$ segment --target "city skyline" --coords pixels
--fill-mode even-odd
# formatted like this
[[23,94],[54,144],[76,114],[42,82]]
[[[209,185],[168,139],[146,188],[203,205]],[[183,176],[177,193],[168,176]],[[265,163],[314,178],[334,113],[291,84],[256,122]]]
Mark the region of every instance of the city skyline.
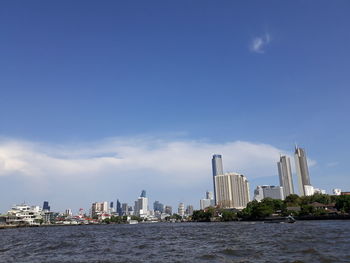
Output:
[[[150,200],[158,200],[177,209],[179,201],[199,208],[199,200],[205,191],[212,188],[213,178],[209,160],[214,153],[222,154],[225,162],[224,171],[236,171],[249,177],[251,192],[259,185],[279,185],[276,164],[281,154],[293,158],[290,146],[297,142],[307,150],[309,169],[312,184],[330,193],[332,188],[350,189],[348,161],[350,122],[349,86],[350,78],[347,70],[350,65],[349,2],[264,2],[259,1],[241,2],[223,1],[219,4],[208,1],[149,1],[123,2],[107,1],[103,4],[79,0],[72,2],[3,2],[0,11],[1,55],[0,68],[0,178],[3,189],[0,195],[0,212],[7,211],[12,205],[21,203],[40,204],[47,199],[54,210],[88,208],[91,203],[103,200],[132,203],[141,189],[146,189]],[[292,178],[297,172],[292,164]]]

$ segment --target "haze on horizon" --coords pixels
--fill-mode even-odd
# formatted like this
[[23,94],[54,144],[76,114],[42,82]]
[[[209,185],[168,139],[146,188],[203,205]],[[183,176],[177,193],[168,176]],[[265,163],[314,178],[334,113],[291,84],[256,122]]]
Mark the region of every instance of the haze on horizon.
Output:
[[278,185],[277,164],[280,153],[292,155],[295,142],[306,150],[310,163],[311,184],[330,192],[333,187],[350,191],[348,158],[350,123],[349,87],[350,79],[350,32],[349,1],[307,1],[255,1],[243,2],[198,0],[169,2],[159,1],[105,2],[85,1],[2,1],[0,11],[0,174],[2,190],[0,196],[0,212],[6,212],[13,204],[24,202],[41,206],[46,199],[54,210],[87,208],[95,201],[117,201],[132,203],[139,195],[142,189],[146,189],[151,202],[156,200],[176,207],[180,201],[197,207],[206,190],[212,190],[211,156],[216,153],[223,154],[224,170],[243,173],[249,180],[251,190],[262,184]]

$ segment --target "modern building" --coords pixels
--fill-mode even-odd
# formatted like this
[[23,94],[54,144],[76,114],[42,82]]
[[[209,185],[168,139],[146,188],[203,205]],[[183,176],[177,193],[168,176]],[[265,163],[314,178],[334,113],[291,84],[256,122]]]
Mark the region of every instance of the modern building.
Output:
[[310,180],[308,167],[306,154],[304,149],[297,147],[295,147],[295,162],[297,175],[298,179],[299,189],[299,194],[302,196],[310,195],[312,189],[310,188],[311,184]]
[[230,208],[241,209],[245,208],[247,204],[250,200],[249,195],[249,183],[245,176],[235,173],[226,173],[222,175],[217,175],[213,178],[215,178],[215,184],[216,204],[222,208]]
[[313,194],[326,194],[326,190],[318,188],[314,188],[313,190]]
[[214,200],[213,193],[208,191],[206,193],[206,197],[205,199],[201,199],[200,202],[200,209],[203,210],[208,207],[212,207],[215,206],[215,202]]
[[12,209],[7,212],[6,219],[6,223],[9,224],[22,224],[35,225],[39,225],[41,220],[42,220],[42,211],[40,207],[38,206],[31,206],[24,204],[21,205],[16,205],[11,208]]
[[187,216],[191,216],[193,214],[193,210],[194,210],[192,205],[188,205],[186,208],[186,214]]
[[146,190],[142,190],[140,197],[146,197]]
[[121,204],[119,200],[120,199],[117,199],[116,206],[116,213],[118,216],[122,216],[123,213]]
[[73,216],[72,209],[66,209],[65,212],[65,216],[70,217],[72,217]]
[[173,214],[172,211],[172,206],[166,205],[164,210],[165,214],[173,215],[171,214]]
[[161,213],[165,212],[164,211],[164,205],[158,201],[155,201],[153,204],[153,208],[154,212],[158,212],[157,211]]
[[91,211],[91,215],[93,218],[97,218],[99,216],[103,214],[107,214],[109,212],[108,203],[107,201],[103,202],[96,202],[92,204]]
[[285,194],[284,196],[283,187],[281,186],[274,186],[264,185],[262,186],[257,186],[257,187],[254,191],[254,199],[260,202],[262,199],[267,198],[277,199],[284,200]]
[[140,196],[137,201],[135,201],[134,211],[134,215],[142,217],[147,217],[149,213],[148,212],[148,198],[146,197],[142,197]]
[[122,215],[124,216],[129,215],[128,207],[128,203],[122,203]]
[[342,193],[341,189],[334,189],[332,190],[333,194],[334,195],[338,195],[336,196],[341,195],[341,191]]
[[284,198],[292,194],[294,194],[294,190],[292,178],[291,166],[290,162],[290,158],[286,156],[281,156],[280,159],[281,160],[277,163],[279,176],[280,186],[283,187],[284,194]]
[[49,201],[48,203],[48,201],[44,201],[43,203],[43,207],[42,210],[45,211],[50,211]]
[[185,208],[184,203],[179,203],[178,210],[178,215],[183,216],[185,215]]
[[222,156],[218,154],[214,154],[212,158],[212,168],[213,176],[214,194],[214,203],[217,204],[216,196],[215,177],[218,175],[223,175],[223,171]]

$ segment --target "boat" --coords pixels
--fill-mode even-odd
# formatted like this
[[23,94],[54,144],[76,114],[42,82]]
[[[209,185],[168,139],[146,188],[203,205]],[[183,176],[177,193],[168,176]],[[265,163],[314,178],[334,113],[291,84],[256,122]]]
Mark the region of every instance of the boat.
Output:
[[290,215],[286,217],[272,217],[266,218],[264,219],[264,223],[295,223],[296,221],[294,217]]

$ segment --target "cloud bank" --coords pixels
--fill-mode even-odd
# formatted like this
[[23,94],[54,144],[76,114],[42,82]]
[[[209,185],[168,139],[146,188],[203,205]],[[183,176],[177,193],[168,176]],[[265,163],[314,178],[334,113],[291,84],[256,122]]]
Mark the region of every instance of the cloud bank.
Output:
[[[53,144],[15,140],[0,140],[0,178],[7,178],[7,189],[20,189],[15,194],[11,190],[12,196],[18,196],[19,200],[32,200],[33,195],[37,200],[48,199],[68,205],[73,202],[86,206],[94,200],[112,200],[117,197],[131,201],[136,199],[142,189],[146,189],[155,199],[166,202],[172,202],[192,200],[198,200],[203,197],[205,191],[212,188],[211,165],[211,156],[216,153],[223,154],[224,171],[235,171],[246,175],[249,180],[256,178],[277,175],[276,163],[279,159],[279,155],[286,152],[271,145],[241,141],[235,141],[223,143],[213,143],[204,141],[188,140],[167,140],[140,136],[142,137],[111,138],[93,142],[74,144]],[[8,194],[5,189],[3,195]]]
[[252,52],[256,53],[261,54],[265,53],[265,49],[267,45],[271,42],[271,38],[269,34],[267,32],[265,35],[253,38],[253,39],[251,42],[249,47],[251,52]]

